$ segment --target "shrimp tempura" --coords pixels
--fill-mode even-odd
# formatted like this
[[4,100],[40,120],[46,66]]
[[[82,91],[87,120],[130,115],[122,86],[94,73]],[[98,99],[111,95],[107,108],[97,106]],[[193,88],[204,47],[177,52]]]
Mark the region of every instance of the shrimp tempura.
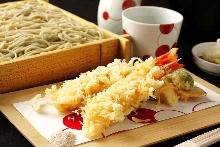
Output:
[[[106,66],[100,66],[93,70],[82,74],[78,78],[71,80],[65,81],[61,87],[57,89],[56,85],[53,85],[51,89],[46,89],[45,92],[46,93],[45,97],[51,99],[55,105],[58,110],[62,112],[70,112],[84,106],[86,103],[88,99],[92,98],[99,92],[101,92],[106,89],[110,87],[111,85],[120,80],[123,79],[136,70],[146,73],[148,72],[146,65],[144,62],[139,59],[138,58],[138,62],[133,65],[133,61],[134,62],[136,58],[132,58],[129,62],[130,63],[126,63],[123,59],[123,61],[116,59],[111,63]],[[176,54],[177,49],[171,49],[173,50],[166,54],[155,59],[155,65],[162,65],[172,60],[177,59]],[[42,96],[36,96],[39,100]],[[140,62],[141,62],[141,64],[137,64]],[[152,65],[147,65],[150,66]]]
[[135,70],[125,78],[117,82],[112,85],[105,91],[99,93],[91,99],[88,100],[86,105],[81,109],[83,109],[82,113],[83,121],[83,132],[84,136],[88,138],[93,139],[100,137],[107,127],[112,124],[117,122],[121,122],[124,120],[125,116],[129,114],[134,110],[140,107],[141,102],[147,101],[150,96],[155,98],[154,91],[158,89],[163,85],[164,81],[159,79],[165,74],[182,67],[182,65],[178,64],[177,61],[169,61],[172,63],[166,63],[163,66],[164,62],[160,60],[161,66],[154,66],[158,61],[152,58],[150,58],[144,62],[136,63],[135,68],[142,67],[138,69],[140,70]]
[[63,83],[60,88],[57,88],[54,84],[51,89],[46,89],[45,92],[45,97],[55,101],[55,105],[58,110],[62,112],[70,112],[76,109],[78,109],[86,104],[87,100],[87,99],[91,98],[99,92],[101,92],[109,87],[114,83],[119,80],[124,78],[131,73],[134,69],[133,63],[129,62],[130,63],[126,63],[123,59],[123,61],[116,59],[111,63],[106,66],[100,66],[93,70],[85,73],[83,73],[77,78],[72,80],[68,80]]

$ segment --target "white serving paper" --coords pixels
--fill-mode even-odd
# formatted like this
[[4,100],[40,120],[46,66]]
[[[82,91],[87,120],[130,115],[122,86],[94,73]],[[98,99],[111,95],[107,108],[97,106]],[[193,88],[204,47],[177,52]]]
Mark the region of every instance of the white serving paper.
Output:
[[[133,118],[129,115],[123,122],[114,124],[109,127],[101,136],[105,137],[140,127],[149,124],[154,123],[179,116],[188,114],[193,112],[202,110],[220,104],[220,95],[217,93],[196,82],[195,81],[195,85],[196,85],[206,91],[207,96],[201,98],[189,99],[187,102],[179,101],[177,105],[173,107],[169,107],[163,104],[160,104],[159,107],[156,107],[157,101],[148,101],[146,107],[138,110],[133,114],[137,118],[143,120],[141,123],[136,123],[130,119]],[[84,137],[81,130],[73,129],[69,128],[69,126],[64,125],[63,120],[66,115],[62,114],[56,110],[55,106],[47,105],[43,107],[41,113],[35,112],[30,104],[30,101],[24,101],[26,102],[13,103],[14,107],[28,120],[39,133],[49,141],[51,136],[55,132],[65,130],[74,133],[76,136],[76,145],[86,142],[91,141],[91,140]]]

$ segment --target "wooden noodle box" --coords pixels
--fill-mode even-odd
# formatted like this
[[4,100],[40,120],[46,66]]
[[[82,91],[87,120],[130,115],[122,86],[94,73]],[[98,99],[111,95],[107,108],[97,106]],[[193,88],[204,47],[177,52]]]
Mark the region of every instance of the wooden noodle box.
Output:
[[77,76],[81,73],[86,71],[91,70],[101,65],[106,65],[111,62],[116,58],[124,59],[129,60],[131,56],[131,42],[128,38],[130,36],[125,36],[127,37],[117,35],[109,31],[103,29],[99,27],[93,23],[87,21],[75,15],[48,3],[48,7],[60,9],[66,15],[82,24],[87,25],[92,25],[103,31],[105,39],[72,47],[72,48],[53,51],[47,52],[32,56],[13,60],[0,63],[0,94],[28,88],[57,82],[73,78]]

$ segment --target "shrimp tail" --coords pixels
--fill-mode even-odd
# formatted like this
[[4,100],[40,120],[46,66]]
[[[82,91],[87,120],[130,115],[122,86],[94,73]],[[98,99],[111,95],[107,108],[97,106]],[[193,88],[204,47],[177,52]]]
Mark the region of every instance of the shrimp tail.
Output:
[[167,64],[169,64],[169,63],[178,59],[178,55],[177,54],[178,48],[172,48],[170,51],[156,58],[155,59],[155,65],[160,66]]
[[184,65],[183,64],[179,64],[178,61],[182,59],[178,59],[176,60],[161,66],[159,67],[165,72],[159,77],[157,78],[160,79],[168,74],[169,74],[183,67]]
[[178,59],[178,53],[177,55],[178,48],[174,48],[172,49],[168,52],[156,58],[155,59],[155,65],[159,66],[164,72],[161,76],[157,77],[157,79],[160,79],[166,75],[171,73],[183,67],[185,65],[177,63],[181,60],[181,59],[182,58]]

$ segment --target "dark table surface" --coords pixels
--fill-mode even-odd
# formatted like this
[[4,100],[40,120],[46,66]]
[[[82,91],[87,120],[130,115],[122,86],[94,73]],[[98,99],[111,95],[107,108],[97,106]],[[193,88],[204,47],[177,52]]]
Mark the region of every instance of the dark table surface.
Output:
[[[190,28],[190,31],[187,32],[188,27],[194,27],[190,25],[187,26],[187,20],[184,20],[183,26],[177,46],[179,49],[178,55],[182,58],[181,63],[185,64],[185,68],[196,75],[214,85],[220,88],[220,76],[216,76],[208,74],[199,69],[194,63],[192,59],[192,55],[191,51],[192,47],[198,43],[208,41],[215,41],[219,36],[219,28],[215,31],[210,34],[210,33],[205,32],[206,34],[205,37],[200,36],[196,29]],[[96,23],[97,19],[97,9],[99,1],[83,0],[76,0],[71,2],[55,0],[51,0],[50,3],[54,4],[83,18],[92,22]],[[27,140],[7,119],[1,112],[0,114],[0,146],[13,146],[17,147],[21,146],[28,147],[33,146]],[[187,140],[197,136],[201,134],[216,128],[220,127],[220,117],[219,120],[219,125],[212,126],[207,128],[184,135],[162,142],[152,145],[153,146],[173,146]],[[174,5],[172,0],[168,1],[162,1],[160,0],[156,2],[148,0],[146,5],[153,5],[171,8],[176,9],[174,8],[179,8],[179,10],[182,10],[178,4],[179,0],[176,0]],[[211,146],[220,146],[220,142],[219,142]],[[219,19],[217,20],[218,26],[220,26]],[[193,1],[188,0],[189,3]],[[201,4],[204,0],[200,1]],[[182,14],[185,14],[183,10]],[[184,18],[188,18],[185,15]],[[2,1],[5,2],[9,0]],[[206,35],[211,35],[207,37]]]

